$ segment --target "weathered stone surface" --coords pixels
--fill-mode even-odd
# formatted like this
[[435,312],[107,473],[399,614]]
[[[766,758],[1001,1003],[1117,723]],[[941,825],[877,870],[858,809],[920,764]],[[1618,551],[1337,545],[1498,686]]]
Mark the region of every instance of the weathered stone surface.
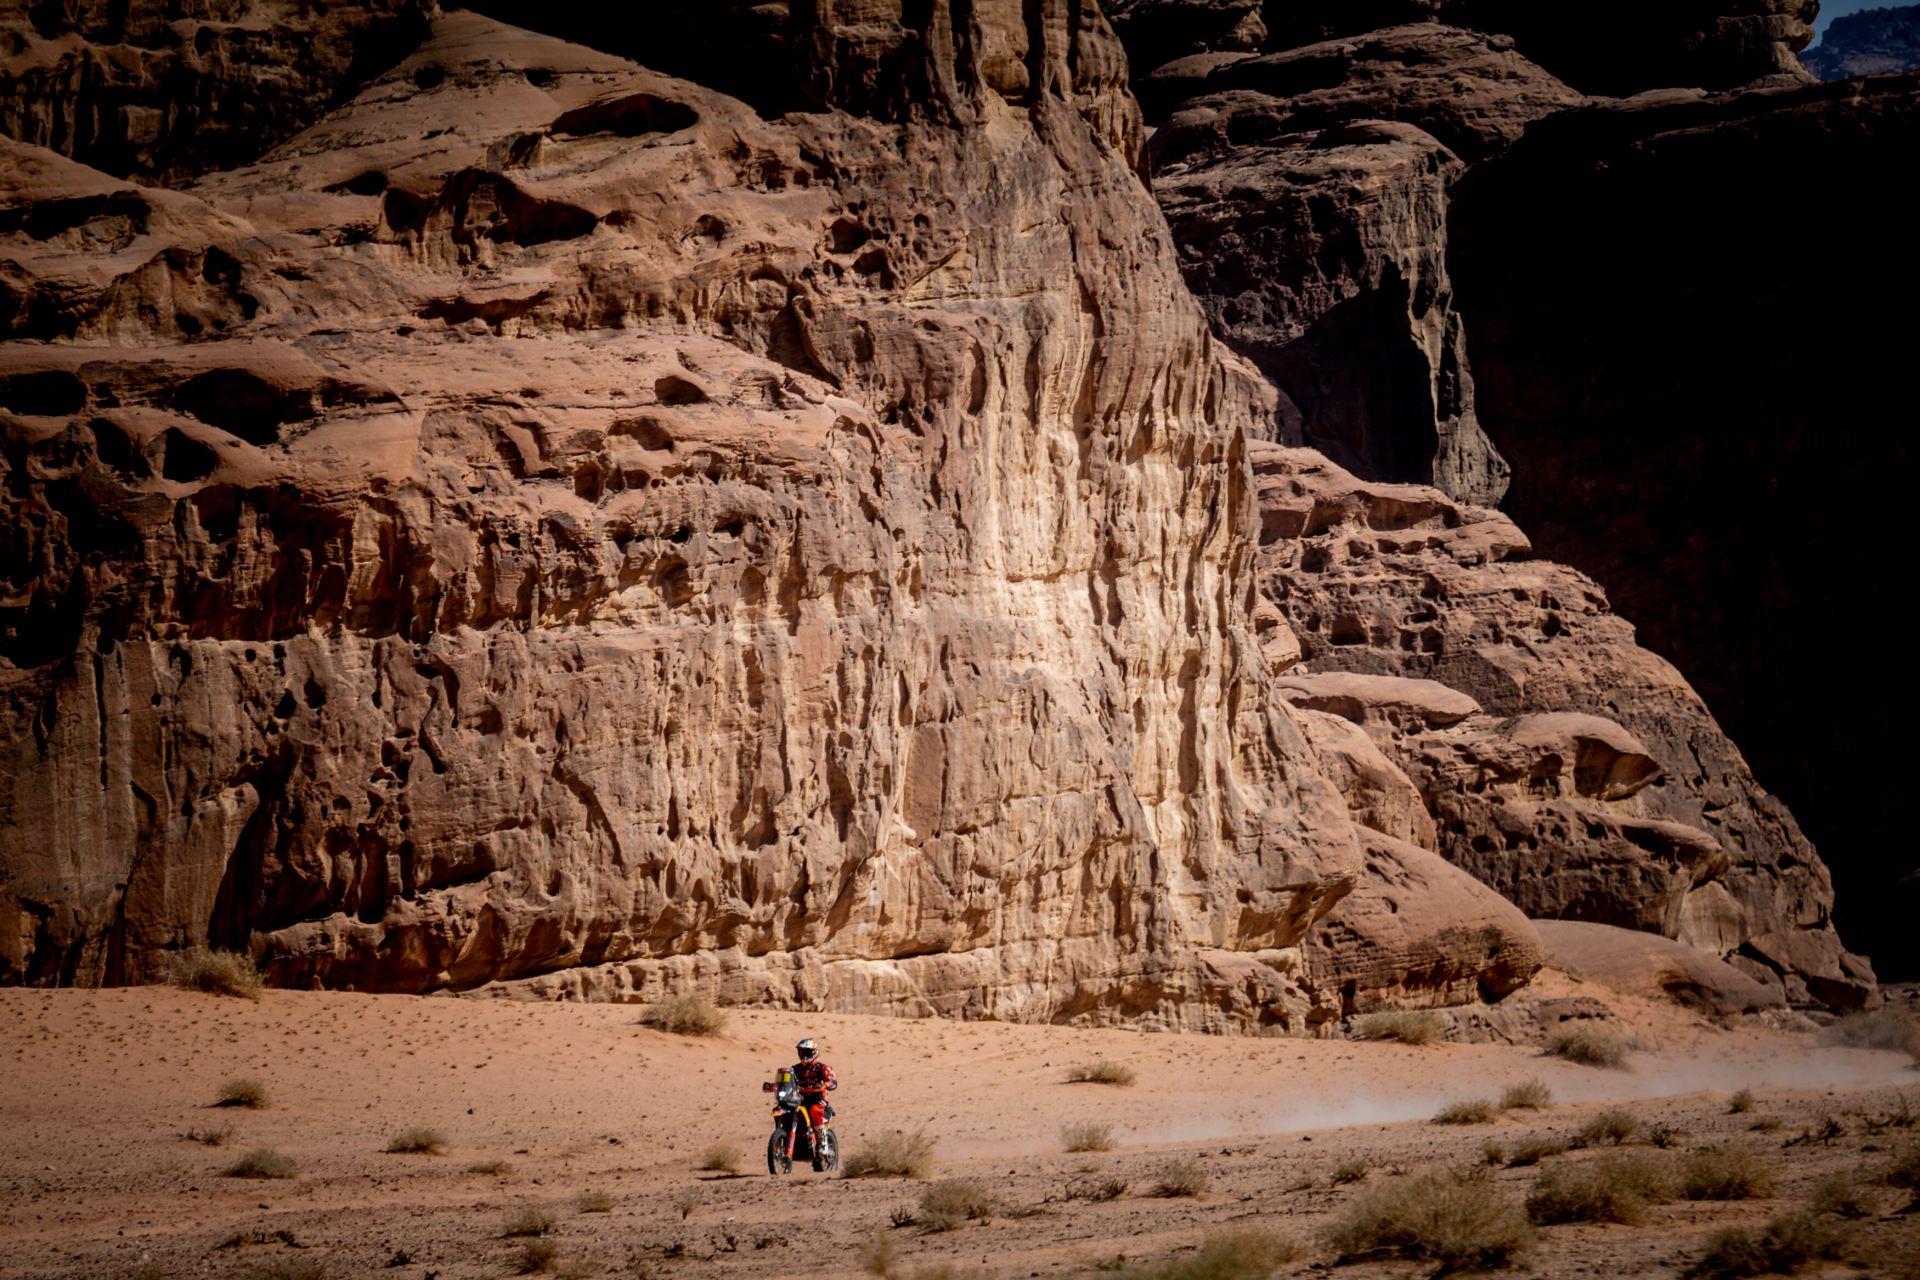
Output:
[[1544,120],[1510,151],[1475,168],[1455,189],[1450,267],[1471,352],[1480,422],[1515,471],[1505,507],[1544,554],[1592,574],[1652,647],[1687,673],[1767,786],[1785,799],[1833,865],[1840,932],[1898,977],[1920,966],[1911,931],[1920,883],[1898,771],[1882,766],[1919,710],[1913,684],[1858,662],[1840,679],[1840,654],[1904,573],[1907,515],[1887,481],[1912,465],[1912,434],[1883,427],[1911,418],[1905,327],[1885,319],[1884,301],[1920,289],[1920,262],[1891,248],[1908,242],[1907,158],[1920,151],[1920,76],[1909,74],[1720,97],[1684,95],[1591,107]]
[[1837,17],[1827,28],[1818,45],[1806,51],[1800,59],[1807,70],[1821,80],[1836,80],[1850,77],[1920,69],[1920,4],[1900,7],[1875,8]]
[[1176,62],[1180,93],[1194,94],[1155,133],[1151,148],[1156,190],[1180,248],[1182,271],[1220,334],[1251,357],[1300,409],[1299,427],[1286,435],[1378,479],[1436,482],[1452,493],[1493,502],[1506,488],[1506,465],[1480,432],[1447,265],[1445,227],[1448,192],[1468,162],[1508,146],[1531,120],[1584,98],[1514,52],[1511,40],[1431,24],[1396,28],[1268,56]]
[[1693,690],[1670,665],[1641,647],[1594,582],[1563,566],[1522,558],[1529,548],[1512,521],[1497,512],[1454,502],[1431,488],[1362,482],[1313,452],[1254,445],[1262,512],[1262,589],[1303,651],[1279,682],[1297,704],[1352,720],[1415,785],[1436,828],[1435,848],[1538,918],[1576,919],[1656,932],[1721,956],[1744,956],[1787,994],[1803,999],[1817,977],[1819,999],[1855,1004],[1874,998],[1870,969],[1842,949],[1830,923],[1833,894],[1827,871],[1784,807],[1761,788]]
[[[1356,827],[1268,674],[1251,625],[1254,507],[1243,444],[1271,397],[1209,337],[1136,169],[1138,126],[1110,37],[1091,7],[975,5],[974,39],[956,43],[946,14],[863,27],[834,108],[768,122],[740,102],[596,52],[456,12],[395,69],[257,163],[158,193],[10,143],[3,254],[15,325],[44,340],[0,347],[8,520],[0,646],[1,979],[33,982],[147,980],[179,949],[210,943],[253,950],[275,981],[412,991],[554,975],[531,989],[642,997],[691,982],[728,1001],[1228,1028],[1298,1023],[1331,1005],[1300,946],[1361,870]],[[942,94],[939,109],[892,118],[876,68],[910,65]],[[826,50],[848,34],[790,30]]]
[[316,120],[366,80],[392,66],[422,38],[433,5],[425,0],[357,0],[352,4],[313,0],[269,4],[258,0],[174,0],[166,5],[108,0],[50,0],[0,7],[0,133],[61,152],[108,173],[171,181],[248,161]]
[[1710,1012],[1725,1014],[1762,1011],[1781,1007],[1784,1002],[1778,985],[1760,982],[1700,949],[1647,933],[1576,921],[1537,921],[1536,928],[1551,961],[1591,979],[1633,994],[1663,995]]

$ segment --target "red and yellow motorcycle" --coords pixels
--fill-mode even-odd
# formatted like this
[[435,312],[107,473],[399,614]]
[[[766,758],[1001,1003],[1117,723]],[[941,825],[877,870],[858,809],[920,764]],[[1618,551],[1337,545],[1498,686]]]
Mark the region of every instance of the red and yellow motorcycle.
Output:
[[[832,1110],[823,1103],[816,1105],[820,1115],[813,1115],[794,1079],[791,1069],[780,1068],[773,1082],[762,1084],[763,1092],[774,1094],[773,1129],[768,1141],[767,1160],[769,1173],[776,1176],[791,1173],[795,1159],[808,1161],[815,1172],[831,1172],[840,1170],[841,1162],[837,1139],[830,1125]],[[816,1120],[820,1137],[817,1149],[814,1140]]]

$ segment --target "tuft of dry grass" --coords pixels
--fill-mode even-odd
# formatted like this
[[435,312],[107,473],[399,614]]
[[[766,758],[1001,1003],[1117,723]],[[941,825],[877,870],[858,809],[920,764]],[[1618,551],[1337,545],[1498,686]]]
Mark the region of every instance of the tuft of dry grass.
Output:
[[1371,1172],[1372,1164],[1365,1157],[1356,1157],[1344,1161],[1335,1168],[1330,1176],[1331,1184],[1337,1186],[1363,1182]]
[[497,1158],[484,1161],[476,1162],[467,1166],[466,1172],[477,1175],[500,1176],[510,1173],[513,1167],[510,1161]]
[[1628,1050],[1619,1040],[1597,1029],[1583,1026],[1574,1026],[1557,1030],[1548,1041],[1547,1053],[1583,1065],[1618,1069],[1624,1065]]
[[1421,1045],[1444,1039],[1446,1032],[1446,1022],[1437,1014],[1428,1010],[1377,1011],[1354,1019],[1351,1035],[1356,1039],[1372,1041],[1389,1040],[1411,1045]]
[[697,1167],[702,1171],[718,1172],[730,1174],[737,1173],[743,1157],[739,1148],[730,1144],[716,1143],[707,1147],[703,1152]]
[[1555,1166],[1541,1173],[1525,1202],[1528,1217],[1535,1223],[1545,1225],[1573,1222],[1606,1222],[1634,1224],[1642,1220],[1648,1205],[1673,1199],[1674,1189],[1665,1160],[1645,1153],[1613,1153],[1580,1164]]
[[536,1204],[525,1204],[513,1209],[503,1224],[501,1235],[508,1238],[545,1236],[554,1230],[556,1223],[553,1213],[544,1207]]
[[391,1138],[385,1148],[386,1153],[441,1154],[448,1144],[445,1135],[431,1127],[415,1126],[400,1131]]
[[211,1147],[222,1147],[233,1138],[234,1130],[231,1124],[190,1129],[183,1135],[187,1140]]
[[258,1000],[263,984],[262,978],[250,957],[225,951],[194,951],[183,954],[174,964],[173,983],[183,988],[215,994]]
[[1509,1085],[1502,1092],[1498,1108],[1503,1112],[1518,1110],[1539,1110],[1548,1107],[1552,1101],[1552,1091],[1546,1083],[1536,1078]]
[[1130,1184],[1126,1179],[1114,1176],[1076,1178],[1068,1182],[1061,1197],[1067,1200],[1085,1200],[1093,1202],[1103,1202],[1113,1200],[1124,1194]]
[[1880,1181],[1888,1186],[1920,1193],[1920,1144],[1908,1146],[1896,1154],[1894,1160],[1881,1174]]
[[1630,1113],[1618,1110],[1608,1110],[1595,1115],[1577,1132],[1574,1145],[1582,1147],[1605,1145],[1618,1146],[1627,1142],[1638,1128],[1638,1123]]
[[916,1221],[930,1231],[951,1231],[970,1221],[986,1222],[1005,1212],[1005,1205],[1001,1198],[982,1183],[969,1179],[942,1180],[927,1186],[921,1194]]
[[221,1107],[261,1108],[266,1105],[268,1098],[266,1087],[258,1079],[246,1078],[234,1078],[224,1082],[221,1086],[214,1106]]
[[546,1273],[554,1271],[558,1263],[559,1246],[554,1240],[543,1238],[532,1238],[523,1243],[516,1258],[515,1271],[521,1275]]
[[849,1178],[882,1176],[924,1178],[932,1171],[936,1139],[922,1129],[910,1131],[895,1130],[868,1140],[859,1149],[845,1156],[842,1175]]
[[1214,1236],[1202,1242],[1197,1250],[1182,1256],[1129,1266],[1118,1273],[1122,1280],[1267,1280],[1288,1264],[1297,1261],[1303,1252],[1295,1239],[1282,1233],[1256,1230]]
[[1774,1132],[1779,1130],[1785,1125],[1781,1118],[1774,1116],[1758,1116],[1749,1125],[1749,1130],[1755,1132]]
[[1755,1096],[1751,1088],[1742,1088],[1729,1098],[1728,1114],[1744,1114],[1752,1111],[1756,1101]]
[[1082,1121],[1063,1124],[1059,1132],[1059,1140],[1063,1151],[1069,1153],[1103,1152],[1112,1150],[1114,1145],[1111,1126],[1103,1123]]
[[1508,1167],[1526,1167],[1536,1165],[1542,1160],[1563,1154],[1569,1149],[1567,1141],[1554,1135],[1546,1134],[1529,1137],[1521,1141],[1509,1151],[1507,1161]]
[[298,1166],[294,1160],[270,1148],[262,1147],[250,1151],[222,1172],[222,1176],[236,1178],[271,1179],[291,1179],[298,1175]]
[[692,993],[683,993],[649,1005],[638,1019],[641,1025],[678,1035],[697,1037],[717,1036],[726,1027],[727,1015],[707,1000]]
[[1682,1163],[1678,1185],[1680,1195],[1687,1200],[1734,1200],[1763,1198],[1771,1194],[1775,1186],[1774,1175],[1753,1152],[1742,1148],[1704,1148],[1690,1153]]
[[1342,1259],[1380,1252],[1435,1262],[1445,1271],[1503,1266],[1525,1246],[1532,1233],[1520,1210],[1483,1180],[1463,1177],[1446,1171],[1434,1171],[1384,1182],[1362,1190],[1324,1231],[1325,1241]]
[[1497,1113],[1493,1103],[1485,1099],[1462,1099],[1446,1104],[1431,1118],[1431,1123],[1443,1125],[1461,1125],[1491,1123],[1496,1119]]
[[1211,1175],[1194,1160],[1182,1158],[1171,1162],[1162,1168],[1151,1189],[1151,1195],[1162,1198],[1196,1197],[1205,1193],[1211,1185]]
[[672,1202],[674,1208],[678,1210],[682,1221],[687,1220],[699,1206],[701,1199],[700,1193],[696,1190],[688,1189],[677,1194]]
[[1090,1083],[1120,1086],[1129,1086],[1135,1083],[1136,1075],[1133,1069],[1122,1064],[1103,1059],[1089,1064],[1081,1064],[1070,1068],[1066,1078],[1068,1083]]
[[1732,1228],[1718,1232],[1709,1241],[1704,1255],[1684,1274],[1691,1280],[1735,1280],[1771,1274],[1789,1275],[1815,1260],[1837,1257],[1843,1237],[1839,1230],[1809,1213],[1797,1212],[1777,1217],[1760,1230]]
[[607,1192],[595,1189],[581,1191],[575,1200],[575,1208],[582,1214],[600,1214],[613,1212],[614,1200]]
[[1864,1186],[1855,1174],[1845,1171],[1837,1171],[1824,1177],[1814,1186],[1809,1203],[1813,1212],[1850,1219],[1860,1219],[1873,1216],[1879,1209],[1878,1199]]

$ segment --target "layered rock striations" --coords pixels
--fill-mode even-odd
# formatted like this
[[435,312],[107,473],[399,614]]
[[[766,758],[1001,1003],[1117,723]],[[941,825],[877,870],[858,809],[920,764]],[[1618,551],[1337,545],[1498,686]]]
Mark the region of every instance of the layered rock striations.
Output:
[[1786,808],[1762,788],[1696,693],[1672,666],[1643,647],[1594,581],[1565,566],[1528,558],[1529,541],[1505,515],[1453,501],[1430,487],[1363,482],[1309,450],[1254,446],[1261,507],[1265,643],[1288,697],[1309,716],[1334,716],[1379,750],[1372,764],[1354,766],[1366,811],[1390,815],[1365,823],[1442,854],[1538,919],[1584,921],[1662,935],[1731,961],[1783,997],[1854,1007],[1874,998],[1873,971],[1842,946],[1832,926],[1833,890],[1825,869]]
[[[9,540],[1,634],[0,979],[113,983],[158,978],[178,951],[209,944],[252,951],[275,982],[411,991],[519,980],[518,990],[645,998],[690,984],[729,1002],[1226,1028],[1316,1023],[1370,999],[1448,1000],[1511,990],[1539,965],[1539,942],[1515,908],[1418,848],[1356,890],[1374,842],[1276,686],[1253,631],[1255,500],[1244,446],[1273,400],[1209,335],[1136,168],[1139,132],[1118,49],[1091,7],[1008,4],[844,26],[817,12],[779,26],[815,110],[769,121],[738,99],[468,12],[436,19],[431,38],[343,106],[255,162],[162,191],[8,143],[3,246],[12,334],[0,357]],[[1308,945],[1312,925],[1349,894],[1364,907],[1337,946]],[[1440,885],[1447,907],[1413,929],[1376,905],[1388,889],[1414,919],[1421,884]]]

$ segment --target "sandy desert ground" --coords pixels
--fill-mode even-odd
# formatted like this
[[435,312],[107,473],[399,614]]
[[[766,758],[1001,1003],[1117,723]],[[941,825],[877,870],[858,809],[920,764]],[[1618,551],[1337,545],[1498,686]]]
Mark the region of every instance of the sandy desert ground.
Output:
[[[1544,1228],[1515,1269],[1531,1276],[1683,1275],[1717,1227],[1758,1223],[1805,1204],[1816,1181],[1837,1170],[1871,1175],[1920,1138],[1897,1123],[1906,1102],[1920,1112],[1920,1079],[1901,1055],[1824,1046],[1810,1033],[1717,1027],[1672,1007],[1608,995],[1642,1047],[1624,1071],[1575,1066],[1526,1047],[1490,1044],[1395,1045],[735,1011],[720,1038],[690,1040],[638,1026],[634,1007],[268,991],[258,1002],[161,988],[0,992],[0,1277],[394,1276],[416,1280],[513,1275],[525,1244],[502,1234],[510,1214],[532,1204],[555,1216],[553,1267],[576,1274],[710,1277],[862,1274],[879,1241],[895,1274],[1073,1275],[1177,1257],[1219,1232],[1255,1227],[1285,1230],[1306,1247],[1285,1273],[1362,1277],[1432,1275],[1432,1264],[1376,1260],[1337,1265],[1316,1233],[1350,1199],[1407,1171],[1480,1165],[1489,1138],[1509,1148],[1535,1132],[1568,1135],[1615,1103],[1683,1149],[1704,1144],[1751,1148],[1779,1173],[1768,1199],[1658,1205],[1642,1224]],[[938,1136],[936,1178],[978,1178],[1015,1211],[944,1233],[894,1222],[913,1213],[925,1182],[764,1174],[765,1105],[758,1087],[801,1034],[819,1036],[842,1079],[840,1129],[849,1153],[886,1130],[923,1127]],[[1907,1194],[1882,1188],[1829,1274],[1898,1277],[1920,1265],[1920,1215],[1900,1213]],[[1476,1126],[1430,1124],[1437,1106],[1530,1078],[1549,1084],[1555,1104]],[[281,1181],[221,1176],[240,1155],[262,1146],[291,1157],[299,1173]],[[1167,1164],[1193,1159],[1212,1180],[1200,1197],[1161,1199],[1150,1191]],[[1072,1120],[1110,1123],[1118,1145],[1108,1153],[1063,1154],[1057,1133]],[[1137,1071],[1132,1087],[1066,1083],[1069,1067],[1105,1058]],[[385,1153],[396,1132],[424,1124],[447,1138],[439,1155]],[[259,1080],[268,1098],[258,1110],[210,1105],[230,1078]],[[1486,1194],[1521,1199],[1541,1170],[1492,1168]],[[1068,1197],[1090,1177],[1125,1179],[1126,1193],[1103,1203]],[[696,1169],[716,1142],[741,1152],[738,1176]],[[1336,1186],[1333,1171],[1357,1159],[1372,1166],[1365,1179]],[[1730,1113],[1728,1095],[1745,1086],[1757,1095],[1752,1112]],[[1552,1161],[1597,1159],[1588,1149]]]

